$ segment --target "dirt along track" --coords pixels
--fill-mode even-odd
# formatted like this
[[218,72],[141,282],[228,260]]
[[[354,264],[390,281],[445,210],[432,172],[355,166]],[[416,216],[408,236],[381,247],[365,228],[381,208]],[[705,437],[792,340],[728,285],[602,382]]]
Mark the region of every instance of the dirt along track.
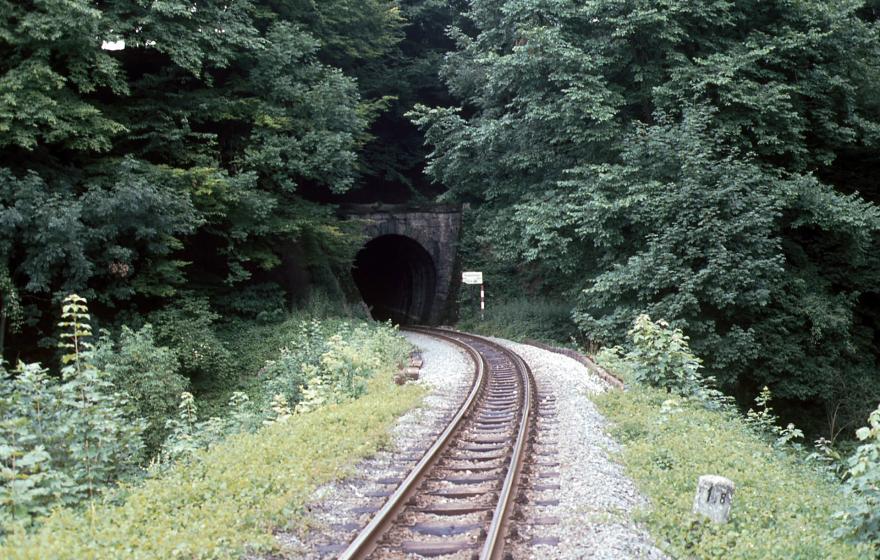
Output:
[[[558,489],[550,473],[533,473],[536,468],[552,465],[552,450],[545,449],[534,458],[532,452],[540,417],[552,422],[553,401],[540,402],[531,372],[527,364],[515,353],[484,338],[448,330],[412,329],[417,332],[451,342],[463,348],[476,364],[473,386],[462,406],[447,427],[372,519],[341,555],[341,559],[435,557],[458,558],[502,558],[515,539],[517,501],[524,500],[523,485],[535,479],[537,488]],[[542,519],[539,523],[553,523],[553,519]]]

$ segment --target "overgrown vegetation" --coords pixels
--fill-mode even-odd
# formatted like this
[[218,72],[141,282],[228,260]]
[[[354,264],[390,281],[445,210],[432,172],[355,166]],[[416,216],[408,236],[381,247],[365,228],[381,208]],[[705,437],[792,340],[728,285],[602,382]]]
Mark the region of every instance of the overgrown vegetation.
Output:
[[[601,411],[613,424],[612,433],[623,445],[621,456],[628,472],[651,501],[650,508],[643,516],[657,543],[667,547],[672,556],[692,558],[733,558],[752,559],[779,558],[820,559],[866,558],[872,555],[868,546],[849,543],[834,536],[837,526],[832,514],[849,506],[837,483],[819,474],[811,465],[776,447],[739,417],[708,410],[696,402],[669,395],[665,390],[636,386],[625,392],[610,392],[596,398]],[[730,522],[725,525],[716,525],[691,515],[691,510],[697,479],[701,474],[717,474],[730,478],[736,485]]]
[[[505,301],[491,300],[488,304],[484,317],[480,318],[479,305],[479,297],[474,298],[472,294],[461,298],[460,303],[460,319],[457,326],[463,330],[516,340],[531,339],[547,342],[569,343],[578,333],[576,327],[571,317],[570,306],[562,301],[544,297],[518,298]],[[465,288],[478,288],[475,286],[469,286]]]
[[88,312],[84,299],[71,295],[64,303],[61,326],[63,330],[61,346],[65,351],[60,379],[50,377],[49,372],[38,364],[20,364],[11,372],[1,367],[0,400],[0,524],[4,533],[15,527],[29,526],[34,517],[45,515],[58,506],[76,505],[85,500],[92,500],[120,478],[135,475],[143,458],[143,441],[141,436],[146,423],[131,412],[127,400],[111,383],[106,372],[98,369],[94,363]]
[[[460,262],[486,271],[489,302],[485,320],[478,319],[474,292],[461,293],[462,327],[510,337],[616,347],[604,355],[643,388],[608,398],[607,408],[636,430],[628,440],[670,476],[648,482],[678,499],[685,494],[683,465],[725,469],[721,449],[709,446],[705,464],[679,459],[715,432],[696,423],[720,418],[716,439],[736,448],[747,513],[726,529],[651,518],[676,552],[701,554],[743,536],[733,553],[846,555],[857,549],[830,541],[818,515],[840,507],[838,533],[878,542],[878,413],[871,415],[849,460],[830,444],[856,428],[880,400],[877,372],[880,355],[880,191],[875,180],[880,163],[880,6],[875,0],[734,2],[526,0],[199,0],[70,2],[0,2],[0,520],[25,547],[13,554],[54,554],[23,531],[55,505],[91,504],[85,515],[68,509],[49,518],[61,549],[99,556],[142,545],[147,556],[187,555],[198,542],[217,556],[233,556],[284,507],[279,503],[331,473],[310,474],[308,462],[285,472],[305,478],[281,482],[260,462],[253,480],[226,458],[275,445],[332,469],[358,444],[331,430],[337,421],[378,441],[379,425],[345,415],[371,399],[372,374],[403,353],[391,328],[357,322],[346,307],[351,260],[361,241],[357,224],[338,217],[335,203],[436,199],[467,204]],[[785,477],[812,485],[812,469],[843,476],[851,502],[841,506],[820,482],[810,512],[784,499]],[[317,444],[299,425],[327,431],[336,450],[287,448],[282,435],[289,427],[302,444]],[[801,432],[777,417],[797,417],[805,432],[827,436],[809,465],[800,459]],[[156,541],[182,498],[186,528],[213,523],[204,535],[180,531]],[[94,499],[119,481],[139,477],[148,463],[155,479],[114,494],[115,505]],[[763,518],[748,487],[768,493],[778,519]],[[219,483],[216,518],[193,509]],[[758,406],[741,419],[719,389]],[[90,318],[80,298],[67,300],[59,327],[56,308],[73,291],[91,299]],[[93,545],[71,531],[85,526],[107,538]],[[753,474],[779,456],[765,483]],[[649,464],[633,458],[638,477],[646,477]],[[157,512],[154,520],[139,518],[141,507]],[[91,348],[91,323],[101,334]]]
[[846,469],[843,473],[845,477],[844,488],[853,501],[852,505],[838,513],[837,517],[843,524],[838,533],[858,540],[873,543],[875,554],[880,554],[880,406],[868,417],[868,425],[857,429],[856,436],[861,443],[845,463]]
[[521,294],[534,286],[576,299],[574,317],[585,336],[602,345],[623,344],[632,318],[644,312],[686,329],[709,374],[746,403],[767,384],[792,414],[832,439],[842,427],[856,427],[880,399],[877,383],[880,269],[878,191],[874,178],[880,151],[878,90],[880,38],[875,1],[665,2],[474,0],[453,34],[457,49],[447,57],[442,73],[459,107],[422,107],[413,113],[434,149],[426,171],[450,189],[444,199],[464,201],[474,207],[473,243],[466,246],[467,265],[481,264],[517,277]]
[[[601,353],[602,363],[629,378],[629,390],[608,392],[595,398],[602,412],[612,421],[612,432],[623,445],[621,456],[630,474],[652,502],[643,516],[658,542],[676,556],[698,558],[863,558],[871,555],[871,545],[839,538],[845,532],[834,516],[844,512],[858,524],[875,515],[842,492],[828,460],[828,448],[824,444],[817,453],[807,454],[799,441],[804,435],[792,425],[782,428],[770,405],[770,390],[763,390],[754,407],[745,417],[700,374],[700,363],[689,348],[687,337],[664,322],[640,316],[630,331],[633,349],[624,353],[618,349]],[[718,525],[690,514],[697,478],[703,474],[717,474],[732,479],[736,485],[730,523]],[[866,461],[870,451],[862,449],[850,462],[878,466],[877,457]],[[863,488],[871,482],[870,476],[850,479]]]
[[412,385],[401,387],[392,384],[389,364],[368,382],[367,395],[361,399],[327,407],[266,426],[257,432],[234,435],[212,447],[193,452],[192,460],[176,465],[160,477],[145,481],[142,485],[123,487],[117,495],[83,512],[64,510],[53,513],[33,535],[18,531],[8,536],[0,547],[2,558],[35,560],[49,558],[65,559],[96,558],[168,559],[177,556],[198,558],[239,559],[247,550],[268,550],[276,546],[271,529],[302,523],[307,498],[317,485],[345,474],[352,461],[372,453],[386,441],[391,421],[421,400],[421,388]]
[[[178,373],[178,352],[155,344],[150,324],[136,331],[124,327],[117,343],[106,333],[94,349],[86,300],[72,295],[64,303],[62,327],[63,368],[59,379],[38,364],[21,364],[13,371],[3,370],[0,398],[0,522],[3,533],[22,531],[54,509],[87,503],[90,511],[76,515],[93,516],[101,495],[119,481],[129,480],[127,489],[110,497],[115,503],[129,491],[138,492],[136,482],[149,471],[160,479],[236,434],[256,433],[268,425],[300,421],[305,413],[363,398],[369,387],[387,394],[387,389],[372,380],[377,372],[385,372],[384,383],[389,385],[389,372],[406,358],[409,347],[392,326],[374,323],[294,318],[272,326],[277,336],[261,349],[274,357],[259,370],[259,378],[249,386],[250,394],[234,390],[225,409],[207,418],[199,418],[197,398],[185,390],[188,380]],[[360,433],[346,433],[353,440],[339,445],[359,445]]]
[[[445,102],[447,95],[433,65],[450,43],[443,32],[456,12],[445,0],[238,1],[232,6],[217,0],[149,3],[127,0],[107,5],[76,1],[31,5],[4,1],[0,23],[0,303],[0,353],[9,360],[49,361],[55,332],[54,306],[71,291],[89,298],[102,327],[115,321],[120,312],[141,316],[156,310],[154,335],[164,345],[208,344],[181,357],[182,372],[201,385],[207,372],[221,378],[231,373],[221,347],[206,337],[187,338],[211,312],[197,306],[209,298],[213,310],[262,321],[282,319],[291,299],[305,299],[309,275],[323,285],[348,275],[351,258],[360,241],[356,226],[339,218],[328,203],[368,186],[368,196],[381,199],[388,193],[399,199],[434,190],[422,177],[422,134],[402,116],[417,101]],[[281,279],[292,270],[302,282],[292,286]]]
[[96,368],[106,373],[107,380],[119,394],[126,395],[134,410],[134,415],[145,420],[148,424],[143,436],[148,456],[155,452],[167,435],[165,423],[174,413],[181,394],[189,385],[188,379],[180,374],[178,354],[169,348],[160,346],[155,342],[153,326],[148,325],[136,331],[126,327],[122,328],[118,341],[114,341],[109,334],[104,334],[99,340],[92,359]]

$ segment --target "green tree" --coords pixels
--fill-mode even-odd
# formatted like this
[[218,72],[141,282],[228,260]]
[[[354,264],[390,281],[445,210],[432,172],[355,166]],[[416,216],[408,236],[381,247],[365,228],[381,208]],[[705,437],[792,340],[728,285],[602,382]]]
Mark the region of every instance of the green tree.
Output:
[[0,256],[11,289],[3,291],[3,332],[23,324],[24,331],[10,340],[16,351],[52,335],[51,302],[74,290],[92,297],[102,315],[121,306],[147,305],[150,309],[176,296],[181,285],[191,282],[207,292],[230,293],[256,273],[277,267],[290,244],[299,244],[308,266],[339,266],[348,260],[357,236],[327,208],[306,200],[304,192],[346,192],[358,177],[358,153],[375,112],[372,100],[362,99],[356,80],[343,72],[381,56],[398,41],[401,20],[396,3],[387,0],[279,3],[267,0],[193,3],[175,0],[150,4],[132,0],[103,5],[77,0],[61,4],[0,3]]
[[458,46],[443,70],[450,90],[464,102],[461,108],[421,108],[413,114],[435,149],[427,171],[459,200],[477,202],[481,219],[477,239],[484,251],[538,279],[552,276],[562,280],[562,288],[578,300],[575,318],[587,336],[601,343],[622,343],[628,325],[641,312],[664,318],[688,333],[709,374],[746,394],[768,384],[779,398],[835,406],[845,399],[856,409],[866,404],[844,395],[869,383],[877,369],[877,314],[868,307],[880,279],[876,241],[880,220],[876,207],[838,181],[855,154],[876,153],[880,120],[874,85],[877,79],[878,30],[859,2],[614,2],[518,0],[492,2],[476,0],[467,14],[474,29],[454,31]]

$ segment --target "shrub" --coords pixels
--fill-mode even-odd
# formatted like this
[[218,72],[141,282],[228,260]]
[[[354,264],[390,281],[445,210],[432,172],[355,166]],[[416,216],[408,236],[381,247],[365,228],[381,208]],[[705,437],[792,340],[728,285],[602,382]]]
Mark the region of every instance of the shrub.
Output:
[[252,385],[253,399],[243,392],[233,392],[227,404],[205,420],[198,420],[203,401],[197,402],[191,393],[183,393],[178,408],[178,415],[166,424],[169,434],[153,464],[154,468],[165,468],[177,460],[191,457],[195,451],[209,447],[234,434],[252,431],[290,415],[292,410],[302,414],[332,403],[337,404],[362,396],[373,373],[391,364],[402,363],[411,347],[397,333],[396,329],[386,324],[364,323],[355,326],[347,322],[311,319],[304,321],[290,321],[267,328],[263,327],[242,332],[242,340],[251,340],[255,332],[267,335],[254,337],[263,341],[262,348],[252,355],[263,355],[269,351],[264,341],[269,340],[275,345],[276,359],[267,361],[261,370],[259,382]]
[[638,382],[679,394],[681,396],[698,400],[706,407],[717,409],[730,405],[733,401],[714,387],[716,381],[711,377],[704,377],[700,374],[701,360],[694,355],[689,346],[688,337],[684,335],[681,329],[673,328],[664,320],[652,321],[648,315],[642,314],[637,317],[628,333],[632,348],[625,353],[619,348],[613,348],[608,351],[618,354],[618,359],[626,363],[628,375]]
[[876,549],[880,543],[880,406],[868,418],[869,425],[858,429],[855,435],[862,443],[848,459],[846,463],[847,468],[844,488],[853,499],[853,503],[849,507],[838,512],[836,517],[844,523],[839,532],[840,536],[847,535],[861,541],[873,543]]
[[143,436],[149,454],[155,453],[167,435],[166,422],[174,416],[181,393],[187,389],[188,379],[178,374],[179,365],[176,353],[168,348],[155,345],[152,325],[146,325],[137,332],[123,326],[117,344],[106,333],[98,343],[95,354],[95,365],[106,373],[116,389],[131,399],[138,417],[146,419],[148,424]]
[[270,398],[280,395],[292,406],[300,411],[311,410],[328,402],[337,403],[362,395],[367,378],[383,362],[399,363],[404,359],[409,347],[397,334],[396,329],[388,324],[366,323],[353,326],[347,322],[335,324],[312,319],[298,323],[295,335],[276,360],[269,361],[263,370],[266,380],[263,385],[264,397]]
[[485,320],[479,318],[479,299],[473,299],[475,291],[469,296],[464,296],[461,302],[459,328],[469,331],[504,337],[515,340],[534,339],[551,343],[565,343],[577,337],[577,329],[571,316],[572,306],[567,302],[541,297],[529,297],[508,301],[497,301],[489,300],[485,314]]
[[217,309],[225,314],[265,324],[282,321],[286,317],[287,297],[282,287],[275,283],[262,283],[248,286],[227,294],[220,298],[215,298],[214,302]]
[[149,321],[154,325],[157,338],[159,342],[172,348],[177,354],[180,365],[180,373],[186,376],[203,390],[222,389],[235,385],[237,371],[235,361],[228,347],[215,333],[215,323],[220,317],[211,310],[207,298],[195,297],[184,297],[168,308],[150,314]]
[[797,441],[803,439],[803,432],[790,423],[784,427],[780,426],[780,420],[770,405],[772,397],[770,389],[766,385],[755,399],[756,408],[747,410],[745,422],[752,427],[759,436],[769,437],[776,448],[782,448],[789,445],[796,450],[801,450],[803,446]]
[[202,421],[198,421],[198,410],[194,396],[188,392],[183,392],[180,396],[177,417],[166,421],[166,427],[170,432],[160,451],[151,463],[151,468],[161,470],[182,459],[189,459],[198,451],[209,447],[232,435],[243,432],[251,432],[256,430],[264,416],[254,410],[247,395],[241,392],[234,392],[229,400],[226,414],[222,417],[214,416]]
[[286,329],[287,336],[284,341],[277,359],[266,361],[262,372],[266,377],[264,395],[283,395],[287,401],[294,406],[302,400],[303,390],[310,380],[319,376],[320,358],[327,350],[328,336],[325,332],[326,326],[316,319],[296,322],[295,327]]
[[[631,380],[630,391],[601,397],[599,401],[605,412],[616,424],[613,431],[624,441],[624,460],[644,491],[655,500],[654,509],[645,515],[655,532],[674,554],[691,557],[760,558],[778,557],[815,558],[858,558],[866,549],[833,541],[841,532],[828,522],[829,514],[846,502],[838,497],[839,481],[834,476],[840,456],[821,439],[815,451],[807,455],[799,441],[804,434],[792,424],[782,427],[770,404],[772,394],[765,386],[754,401],[756,405],[742,417],[729,399],[714,389],[714,379],[700,376],[700,362],[690,350],[687,337],[663,321],[652,322],[647,315],[640,315],[630,331],[631,350],[605,349],[599,355],[600,362]],[[722,474],[737,482],[736,515],[729,526],[713,526],[691,517],[686,504],[692,497],[694,480],[702,473]],[[859,524],[879,520],[873,510],[880,502],[868,499],[838,515],[847,516],[857,530],[871,529]],[[880,434],[880,412],[878,408],[874,433],[866,427],[859,434],[867,438]],[[868,476],[864,482],[866,493],[880,481]],[[880,456],[880,446],[872,451],[866,449],[865,457]],[[811,487],[811,496],[803,496],[799,488]],[[791,531],[800,531],[799,539],[790,537]],[[670,496],[679,503],[671,508]],[[851,459],[852,466],[865,462]]]
[[92,335],[85,300],[74,295],[67,298],[63,306],[62,347],[69,352],[63,357],[62,380],[49,377],[47,370],[36,364],[20,364],[13,373],[0,368],[3,378],[0,384],[0,521],[6,531],[14,524],[28,525],[34,517],[44,515],[56,506],[77,504],[96,495],[114,481],[135,472],[142,457],[142,440],[143,422],[132,419],[126,400],[114,391],[106,373],[96,368],[88,338]]
[[380,374],[370,378],[366,397],[297,416],[286,422],[274,422],[254,433],[234,435],[207,449],[193,452],[193,460],[173,465],[137,487],[123,488],[124,502],[97,504],[94,511],[74,512],[63,510],[54,512],[34,534],[17,531],[0,544],[0,557],[15,560],[102,558],[123,558],[135,560],[186,558],[238,559],[251,553],[273,548],[272,526],[302,524],[309,497],[317,486],[347,473],[356,460],[375,452],[387,439],[388,430],[395,418],[418,403],[423,391],[418,385],[395,386],[391,380],[391,362],[384,362]]

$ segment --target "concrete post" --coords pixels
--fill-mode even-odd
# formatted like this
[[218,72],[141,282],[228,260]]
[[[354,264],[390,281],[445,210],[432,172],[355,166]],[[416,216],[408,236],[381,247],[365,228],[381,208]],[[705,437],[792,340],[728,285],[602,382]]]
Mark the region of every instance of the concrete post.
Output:
[[730,480],[724,477],[713,475],[704,475],[699,477],[696,493],[693,504],[693,513],[703,515],[716,523],[726,523],[729,518],[731,504],[736,485]]

